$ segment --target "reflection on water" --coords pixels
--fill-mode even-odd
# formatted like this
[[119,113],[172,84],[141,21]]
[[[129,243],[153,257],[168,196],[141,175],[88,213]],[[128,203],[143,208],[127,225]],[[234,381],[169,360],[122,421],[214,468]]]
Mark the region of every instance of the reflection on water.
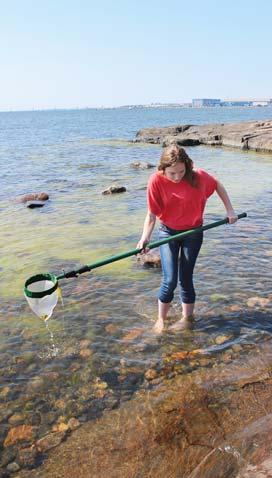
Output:
[[[0,350],[0,421],[11,427],[9,418],[21,410],[21,423],[32,423],[36,416],[39,437],[45,435],[60,418],[78,417],[82,421],[98,416],[105,410],[116,407],[121,401],[129,399],[136,389],[145,388],[175,374],[186,374],[197,368],[210,367],[221,361],[228,363],[240,354],[270,338],[272,330],[271,319],[272,300],[270,259],[272,254],[270,217],[271,191],[271,159],[267,156],[252,153],[202,147],[187,149],[197,166],[204,168],[218,176],[228,189],[238,212],[247,211],[249,217],[232,226],[224,226],[205,233],[205,241],[197,264],[195,284],[198,296],[194,329],[176,333],[167,329],[161,337],[153,336],[152,329],[156,316],[156,295],[160,280],[160,270],[144,269],[132,258],[117,262],[75,279],[60,280],[64,299],[64,307],[58,304],[51,319],[45,324],[32,315],[23,299],[22,288],[26,278],[40,272],[59,273],[134,248],[140,235],[145,213],[145,187],[150,171],[143,170],[135,171],[129,166],[135,161],[158,162],[159,149],[150,145],[142,147],[111,137],[101,140],[97,130],[89,140],[86,131],[74,133],[72,129],[64,138],[52,133],[51,142],[38,144],[33,136],[31,147],[16,139],[17,152],[4,167],[5,184],[0,193],[1,295]],[[50,201],[40,210],[29,210],[23,205],[11,201],[19,194],[41,190],[50,193]],[[224,211],[217,198],[213,196],[207,208],[206,223],[224,217]],[[105,197],[100,192],[113,183],[127,186],[127,193]],[[181,316],[177,292],[169,320],[170,325]],[[10,146],[2,144],[1,161]],[[127,140],[134,136],[127,133],[122,136]],[[7,416],[3,411],[8,408],[11,415]]]

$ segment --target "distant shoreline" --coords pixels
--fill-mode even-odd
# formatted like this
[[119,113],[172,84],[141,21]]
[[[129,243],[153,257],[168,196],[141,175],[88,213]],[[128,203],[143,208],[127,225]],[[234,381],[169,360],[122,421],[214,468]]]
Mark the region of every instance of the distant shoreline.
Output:
[[272,105],[240,106],[200,106],[198,107],[181,105],[177,104],[153,104],[148,105],[132,105],[110,106],[90,107],[52,108],[23,109],[21,110],[0,110],[0,113],[26,113],[41,112],[64,111],[73,111],[96,110],[117,110],[124,109],[128,110],[135,109],[178,109],[201,110],[214,110],[229,109],[233,110],[238,109],[246,109],[244,110],[252,109],[254,110],[262,108],[272,111]]

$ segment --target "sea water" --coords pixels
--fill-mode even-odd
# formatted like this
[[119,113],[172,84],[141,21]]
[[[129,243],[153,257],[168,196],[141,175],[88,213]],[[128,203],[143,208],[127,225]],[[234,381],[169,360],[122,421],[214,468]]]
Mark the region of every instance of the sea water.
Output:
[[[195,271],[195,284],[197,293],[196,322],[193,331],[177,335],[166,332],[160,337],[154,337],[151,331],[156,317],[156,296],[161,274],[159,269],[143,269],[134,257],[116,262],[76,278],[60,280],[65,307],[58,304],[48,324],[49,330],[29,309],[23,295],[24,281],[36,273],[51,272],[57,274],[135,248],[141,234],[146,211],[146,185],[152,170],[134,170],[131,164],[136,161],[148,161],[156,166],[161,152],[160,146],[131,143],[138,130],[143,127],[269,119],[272,113],[270,108],[213,108],[205,109],[121,108],[0,113],[0,273],[1,318],[0,323],[0,391],[5,397],[5,407],[15,411],[19,406],[29,420],[38,409],[45,418],[47,413],[43,400],[50,402],[56,421],[61,414],[87,419],[98,415],[104,409],[129,398],[137,388],[142,386],[144,371],[151,367],[162,370],[164,357],[179,350],[206,349],[214,360],[221,360],[224,354],[256,345],[270,339],[272,330],[271,319],[271,238],[271,183],[272,155],[246,151],[199,146],[185,148],[196,165],[217,176],[227,189],[237,213],[247,211],[248,217],[231,226],[224,226],[205,232],[205,239]],[[51,197],[43,208],[31,209],[15,201],[21,194],[45,191]],[[207,204],[205,224],[225,217],[225,210],[218,197],[214,194]],[[98,402],[94,396],[92,386],[98,379],[106,383],[111,392]],[[113,184],[126,186],[127,192],[116,195],[102,195],[102,191]],[[171,314],[173,321],[181,317],[177,290]],[[67,404],[67,411],[56,406],[61,399]],[[183,373],[190,373],[193,364],[181,368]],[[49,421],[40,434],[51,426]],[[201,367],[203,363],[195,362],[194,367]],[[158,238],[155,230],[153,240]]]

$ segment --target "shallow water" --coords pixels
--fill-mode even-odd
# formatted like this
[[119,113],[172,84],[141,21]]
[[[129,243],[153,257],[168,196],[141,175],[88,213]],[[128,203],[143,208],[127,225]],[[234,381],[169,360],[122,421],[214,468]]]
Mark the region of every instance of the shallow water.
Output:
[[[2,136],[0,142],[1,186],[0,190],[1,298],[0,347],[1,354],[0,377],[1,421],[6,424],[8,419],[3,410],[8,408],[13,414],[21,409],[23,423],[32,423],[35,413],[39,410],[39,436],[44,435],[61,416],[77,416],[83,421],[99,415],[103,409],[117,406],[120,401],[128,399],[136,388],[147,386],[143,373],[152,366],[160,373],[188,373],[194,368],[204,366],[206,361],[189,361],[167,370],[167,357],[174,352],[202,349],[211,359],[205,365],[209,366],[217,360],[230,360],[237,350],[244,350],[271,337],[271,278],[272,235],[270,222],[272,157],[267,155],[229,149],[211,148],[201,146],[187,149],[195,164],[216,175],[224,184],[229,192],[237,212],[247,211],[249,217],[232,226],[222,226],[205,233],[205,241],[196,267],[195,282],[198,298],[194,330],[174,334],[167,331],[160,337],[153,336],[151,329],[156,318],[156,295],[160,280],[160,270],[142,268],[133,257],[95,270],[78,278],[60,281],[65,305],[58,304],[47,326],[31,313],[23,297],[23,284],[28,277],[40,272],[58,273],[134,248],[140,235],[145,214],[145,186],[152,170],[134,170],[130,164],[135,161],[148,161],[156,165],[160,154],[159,146],[133,144],[129,142],[140,128],[155,125],[263,119],[271,116],[268,108],[253,109],[165,110],[99,110],[11,113],[0,114]],[[34,191],[47,191],[51,199],[43,208],[30,210],[14,201],[17,196]],[[224,208],[214,195],[207,204],[205,223],[224,218]],[[114,182],[127,187],[127,193],[105,197],[100,193]],[[171,312],[170,323],[179,318],[178,292]],[[97,379],[108,385],[105,392],[97,393]],[[255,297],[269,299],[264,302],[248,300]]]

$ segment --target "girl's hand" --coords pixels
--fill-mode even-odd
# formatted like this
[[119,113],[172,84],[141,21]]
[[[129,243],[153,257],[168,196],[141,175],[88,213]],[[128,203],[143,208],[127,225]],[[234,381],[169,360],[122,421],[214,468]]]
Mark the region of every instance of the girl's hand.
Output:
[[238,220],[238,216],[236,215],[234,211],[227,211],[227,215],[229,222],[229,224],[233,224]]
[[143,254],[149,252],[150,249],[147,247],[146,246],[148,243],[150,241],[145,238],[141,238],[136,247],[140,249],[142,249],[140,253]]

